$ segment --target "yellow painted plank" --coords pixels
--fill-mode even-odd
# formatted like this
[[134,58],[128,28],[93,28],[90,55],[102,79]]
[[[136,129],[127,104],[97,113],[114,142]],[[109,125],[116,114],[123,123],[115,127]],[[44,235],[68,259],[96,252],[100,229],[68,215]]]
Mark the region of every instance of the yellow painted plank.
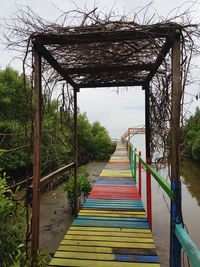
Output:
[[55,258],[50,261],[49,266],[64,266],[62,267],[68,266],[87,267],[159,267],[160,265],[161,264],[151,263],[142,263],[124,262],[120,262],[112,261],[114,262],[108,261],[102,261],[88,260],[82,259],[84,260],[70,259],[65,259]]
[[152,238],[146,238],[128,237],[121,237],[119,241],[119,237],[111,236],[93,236],[86,234],[85,236],[83,235],[80,236],[76,235],[65,235],[64,239],[67,240],[79,240],[83,241],[85,240],[90,241],[88,240],[95,241],[104,241],[108,242],[113,241],[119,242],[119,246],[121,242],[129,242],[136,243],[134,242],[141,243],[152,243],[154,242]]
[[76,230],[93,231],[107,231],[118,232],[122,232],[139,233],[149,233],[151,232],[150,229],[140,229],[134,228],[136,229],[132,228],[133,229],[129,228],[112,228],[100,227],[96,227],[88,226],[90,227],[84,226],[86,227],[82,226],[72,226],[71,225],[70,230]]
[[89,235],[104,236],[108,236],[125,237],[141,237],[152,238],[152,234],[150,233],[136,233],[120,232],[107,232],[109,231],[105,232],[101,231],[100,232],[94,231],[73,231],[69,230],[67,233],[67,234],[74,235]]
[[120,242],[98,241],[94,241],[90,240],[88,241],[76,240],[72,240],[66,239],[68,240],[63,239],[60,244],[62,245],[67,244],[65,245],[70,245],[93,246],[101,246],[105,247],[122,248],[155,248],[155,247],[154,243],[138,243]]
[[[139,215],[143,215],[147,214],[143,211],[112,211],[112,210],[110,211],[109,209],[109,214],[124,214],[137,215],[135,214]],[[104,213],[108,213],[108,211],[103,210],[99,210],[95,209],[94,210],[88,209],[83,209],[78,212],[80,213],[87,213],[87,212],[91,213],[95,213],[97,212],[102,214]]]
[[132,174],[130,170],[126,171],[126,170],[121,171],[123,170],[103,170],[100,175],[100,176],[115,177],[130,177],[131,179],[132,175]]
[[95,246],[97,247],[86,246],[82,246],[76,245],[78,246],[72,245],[74,246],[64,245],[60,245],[58,249],[58,251],[74,251],[87,252],[91,252],[91,251],[95,253],[111,253],[113,252],[112,248],[106,247],[99,247]]
[[88,253],[80,252],[79,253],[75,252],[70,252],[64,251],[66,252],[60,251],[55,253],[54,257],[61,258],[70,258],[77,259],[75,258],[81,259],[85,259],[102,260],[115,260],[115,255],[111,254],[101,253],[94,253],[92,249],[92,253]]
[[120,214],[108,214],[110,213],[101,214],[97,212],[95,213],[83,213],[79,212],[79,215],[82,216],[94,216],[101,217],[99,216],[104,217],[112,217],[127,218],[147,218],[147,216],[145,215],[140,215],[134,214],[136,215]]
[[[109,162],[129,162],[129,159],[126,157],[112,157]],[[127,166],[129,166],[128,163]]]

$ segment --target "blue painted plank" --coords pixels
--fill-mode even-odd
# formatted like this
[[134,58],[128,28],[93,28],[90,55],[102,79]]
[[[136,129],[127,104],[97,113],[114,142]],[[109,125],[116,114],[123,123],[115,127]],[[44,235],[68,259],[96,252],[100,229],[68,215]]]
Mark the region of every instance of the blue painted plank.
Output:
[[115,257],[117,261],[122,261],[135,262],[139,262],[143,263],[141,262],[150,263],[159,263],[159,260],[157,256],[141,255],[126,255],[116,254]]
[[96,203],[96,204],[89,203],[87,204],[86,204],[83,206],[84,208],[89,207],[93,207],[97,206],[105,208],[113,208],[111,207],[116,208],[126,208],[124,209],[129,208],[135,208],[144,209],[143,206],[138,204],[139,205],[128,205],[112,204],[109,205],[105,203],[98,203],[100,204]]
[[109,227],[117,227],[126,228],[135,228],[148,229],[149,227],[147,222],[134,222],[116,221],[112,221],[100,220],[102,221],[94,220],[87,220],[75,219],[72,224],[72,226],[86,226]]
[[107,217],[101,216],[103,217],[97,216],[89,216],[85,215],[85,216],[80,215],[76,218],[79,219],[95,220],[101,220],[116,221],[130,221],[147,222],[147,219],[145,218],[131,218],[115,217]]
[[144,208],[136,207],[125,207],[121,208],[117,207],[113,207],[97,206],[91,206],[93,207],[89,206],[84,206],[85,209],[90,209],[92,210],[97,209],[110,211],[108,210],[124,211],[122,210],[131,211],[145,211]]
[[107,205],[109,207],[110,205],[115,206],[126,206],[124,207],[129,206],[142,206],[143,208],[143,204],[141,203],[117,203],[101,202],[97,202],[99,201],[93,202],[88,202],[90,201],[86,202],[85,201],[84,205],[97,205],[95,204],[102,205]]

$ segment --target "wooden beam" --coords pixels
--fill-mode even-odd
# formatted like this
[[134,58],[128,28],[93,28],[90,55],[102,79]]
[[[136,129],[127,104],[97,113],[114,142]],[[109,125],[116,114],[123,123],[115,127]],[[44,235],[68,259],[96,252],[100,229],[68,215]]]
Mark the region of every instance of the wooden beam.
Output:
[[[79,88],[74,82],[66,73],[64,69],[62,67],[56,60],[52,55],[44,46],[40,45],[35,45],[35,48],[49,64],[62,76],[64,80],[65,80],[74,88],[75,88],[78,92]],[[34,41],[33,42],[34,44]]]
[[77,99],[77,92],[74,88],[74,117],[73,134],[73,150],[74,148],[73,155],[75,165],[74,168],[74,187],[75,197],[74,201],[75,201],[74,205],[74,209],[75,215],[76,217],[78,214],[79,209],[78,192],[78,177],[77,173],[78,169],[78,143],[77,126],[77,118],[78,114]]
[[177,26],[167,26],[153,27],[147,26],[140,30],[131,29],[133,30],[109,31],[99,31],[86,33],[64,34],[40,33],[36,33],[32,36],[37,44],[47,45],[52,44],[61,44],[59,45],[68,44],[80,44],[85,43],[108,42],[115,42],[127,40],[136,40],[154,38],[165,38],[168,36],[173,34],[176,30],[180,28],[178,24]]
[[172,102],[171,117],[171,121],[172,143],[171,154],[172,158],[171,175],[173,179],[175,179],[179,180],[180,178],[180,168],[179,170],[180,164],[180,124],[181,102],[182,93],[181,78],[181,65],[180,60],[181,56],[180,47],[180,37],[177,37],[175,41],[174,42],[172,52]]
[[[145,90],[145,138],[146,156],[146,163],[150,165],[151,163],[151,149],[150,144],[151,140],[151,136],[150,117],[150,88],[149,83],[146,83],[144,88]],[[148,169],[146,169],[146,192],[147,210],[147,214],[149,226],[152,231],[152,205],[151,180],[151,175]]]
[[144,84],[148,84],[151,80],[158,70],[160,66],[164,60],[166,56],[170,50],[172,46],[173,42],[173,39],[175,38],[169,37],[171,38],[167,38],[154,64],[154,66],[146,78],[144,82]]
[[181,44],[180,35],[178,32],[173,43],[172,52],[172,96],[171,119],[171,187],[174,194],[174,201],[171,201],[170,224],[170,267],[181,266],[181,245],[175,234],[175,227],[176,223],[181,224],[182,222],[182,215],[181,192],[180,169],[180,125],[181,103],[182,92],[181,79]]
[[101,66],[86,67],[74,68],[66,68],[66,69],[63,67],[65,69],[65,73],[68,74],[94,74],[102,72],[108,73],[107,72],[126,71],[150,71],[153,69],[154,65],[154,64],[149,63],[147,64],[143,63],[145,64],[132,64],[128,65],[110,66],[105,65]]
[[99,83],[94,81],[94,82],[85,83],[84,85],[84,83],[79,85],[80,88],[88,88],[105,87],[120,87],[127,86],[125,87],[132,86],[142,86],[143,82],[144,81],[134,81],[134,78],[133,81],[129,81],[121,82],[122,81],[116,82],[103,82]]
[[39,248],[39,226],[40,204],[40,189],[41,167],[41,107],[42,99],[41,76],[41,56],[35,48],[33,48],[34,58],[34,91],[35,103],[34,101],[35,106],[34,129],[34,153],[33,176],[33,189],[32,212],[32,235],[31,246],[32,252],[33,266],[37,266],[37,252]]

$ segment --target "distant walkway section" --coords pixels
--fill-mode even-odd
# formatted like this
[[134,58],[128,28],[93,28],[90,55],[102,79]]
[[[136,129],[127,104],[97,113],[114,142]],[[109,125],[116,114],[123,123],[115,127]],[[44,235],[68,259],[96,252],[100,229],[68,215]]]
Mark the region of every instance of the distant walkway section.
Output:
[[73,222],[50,263],[49,266],[58,266],[111,267],[156,267],[160,266],[151,232],[149,228],[143,205],[132,175],[126,149],[123,144],[118,143],[115,152],[95,183],[91,192],[83,207],[80,211],[77,218]]

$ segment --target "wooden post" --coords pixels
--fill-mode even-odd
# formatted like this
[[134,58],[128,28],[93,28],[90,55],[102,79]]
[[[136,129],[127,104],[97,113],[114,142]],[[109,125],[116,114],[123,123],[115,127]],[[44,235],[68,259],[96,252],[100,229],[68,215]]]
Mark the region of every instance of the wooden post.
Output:
[[[141,161],[139,157],[138,170],[138,183],[140,198],[142,196],[141,187],[142,180],[141,177]],[[139,155],[141,158],[141,151],[139,151]]]
[[34,48],[34,103],[35,107],[34,122],[34,152],[33,175],[33,188],[32,211],[32,241],[31,245],[33,261],[33,266],[37,266],[36,259],[37,253],[39,246],[39,227],[40,205],[40,189],[41,167],[41,104],[42,100],[41,77],[41,55]]
[[[147,169],[146,172],[146,190],[147,206],[147,214],[149,226],[152,231],[152,194],[151,190],[152,192],[151,183],[151,175],[149,171]],[[150,158],[147,158],[146,163],[149,164],[151,163]]]
[[[147,164],[151,164],[151,159],[150,142],[151,138],[150,125],[150,116],[149,101],[150,103],[149,94],[149,83],[146,83],[143,87],[143,88],[145,91],[145,138],[146,156],[146,162]],[[149,172],[147,170],[146,173],[146,186],[147,204],[147,213],[150,229],[152,229],[152,205],[151,182],[151,176]]]
[[77,175],[78,163],[78,145],[77,128],[77,91],[78,90],[74,89],[74,120],[73,139],[74,157],[73,155],[74,159],[75,166],[74,169],[74,185],[75,199],[74,208],[75,216],[77,216],[79,208],[78,197],[78,179]]
[[182,223],[181,193],[180,170],[179,168],[180,164],[180,113],[182,92],[181,79],[181,66],[180,59],[181,61],[180,37],[180,33],[178,32],[174,40],[172,50],[172,98],[171,121],[171,181],[171,187],[174,194],[174,201],[171,201],[171,207],[170,230],[170,267],[181,266],[181,245],[178,240],[175,234],[175,224],[179,224]]

